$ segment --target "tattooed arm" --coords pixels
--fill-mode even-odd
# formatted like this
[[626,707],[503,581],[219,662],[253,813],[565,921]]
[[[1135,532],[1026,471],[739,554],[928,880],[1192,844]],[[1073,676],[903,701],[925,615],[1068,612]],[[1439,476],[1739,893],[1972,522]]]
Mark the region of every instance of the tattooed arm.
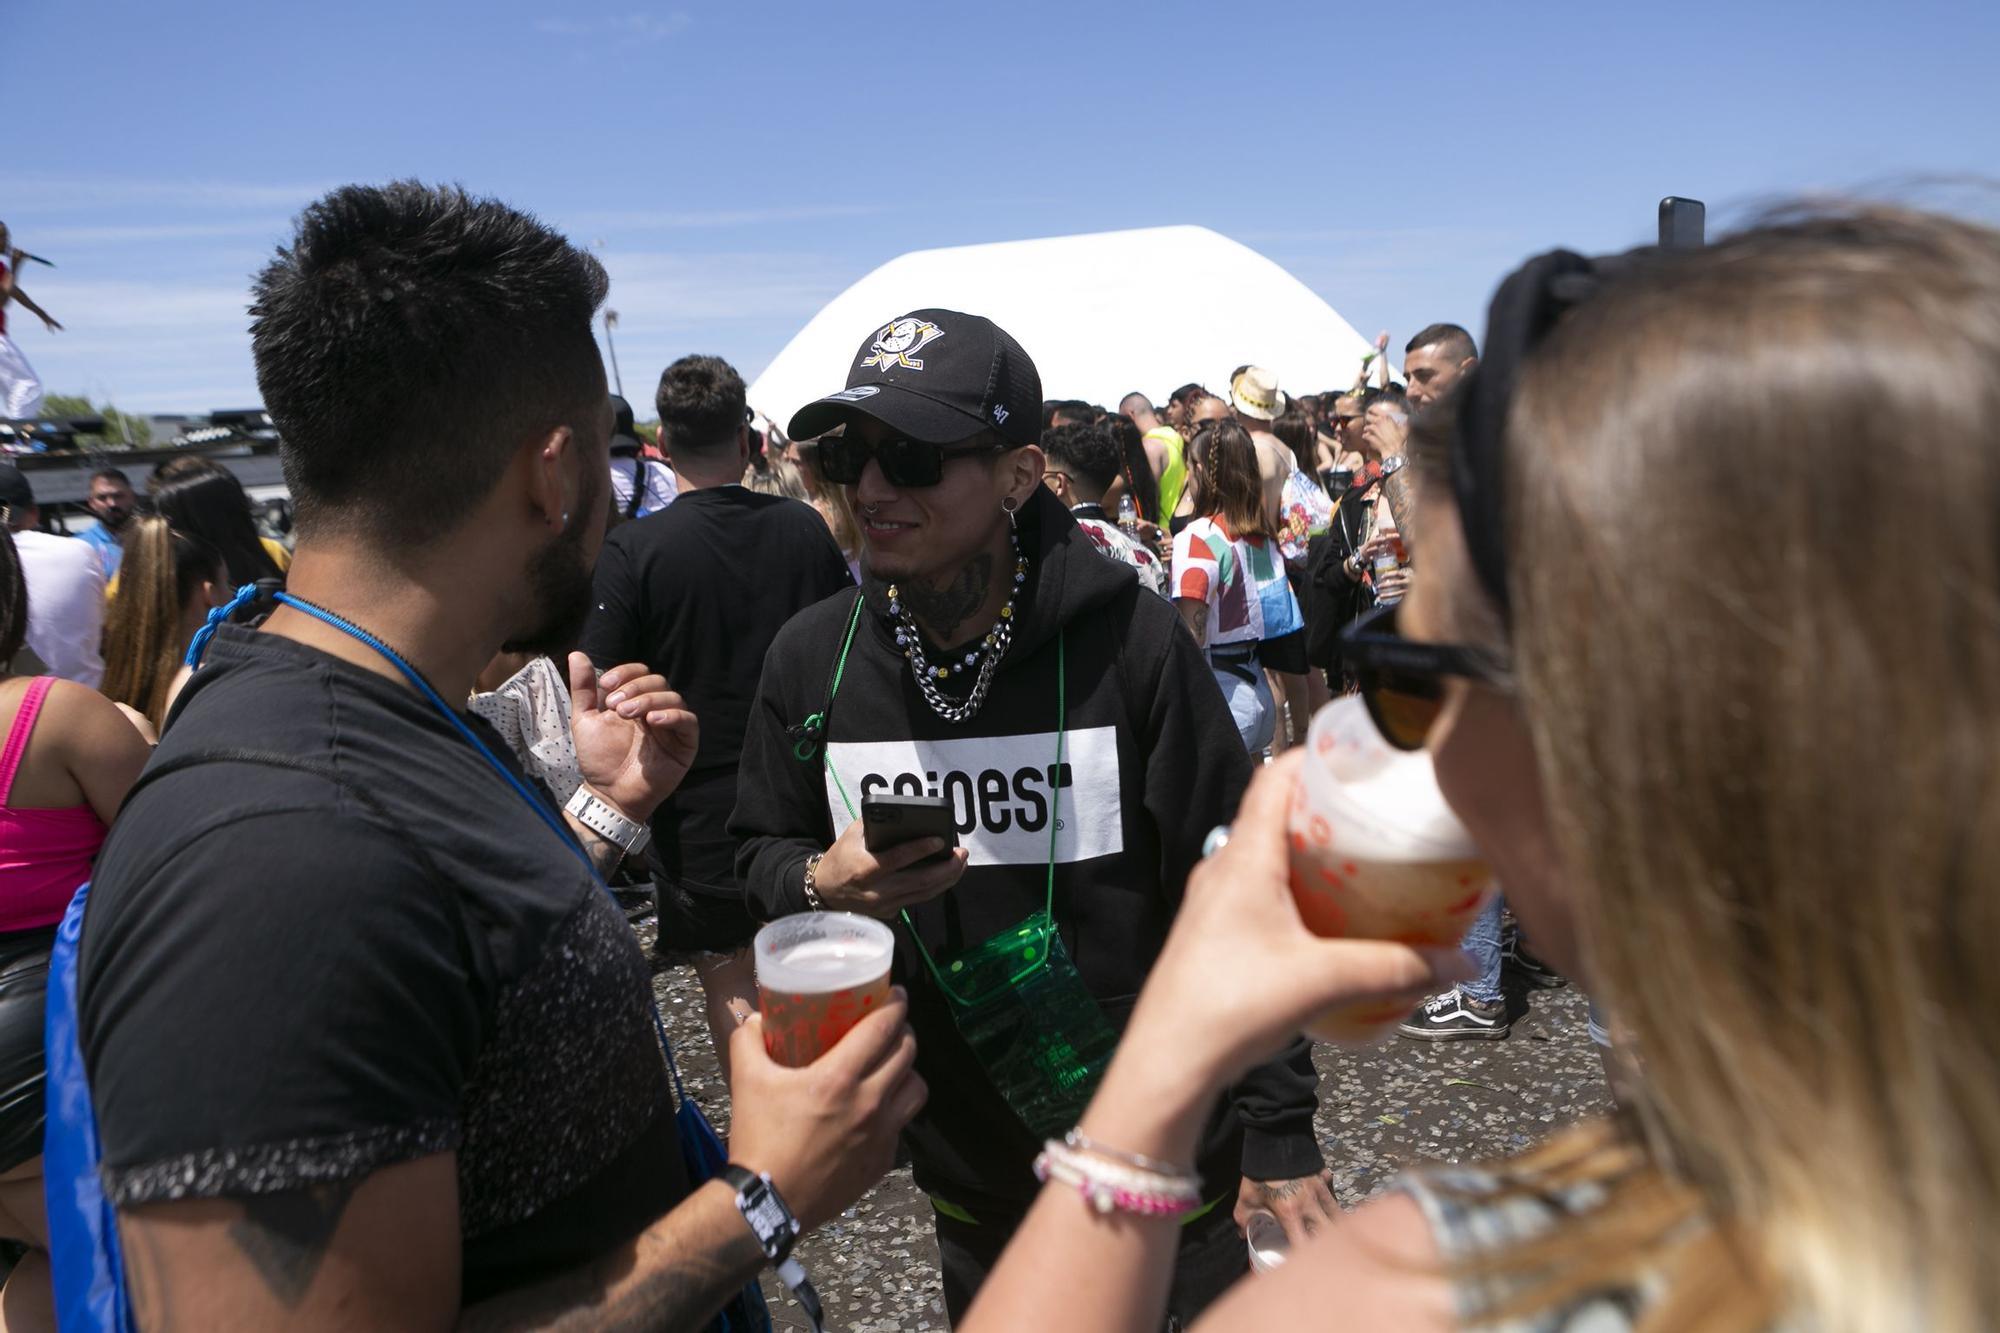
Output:
[[239,1201],[209,1200],[144,1206],[120,1212],[120,1232],[138,1325],[144,1331],[289,1329],[470,1330],[493,1333],[515,1330],[626,1330],[699,1327],[758,1272],[765,1260],[725,1186],[710,1183],[635,1239],[591,1264],[459,1312],[460,1264],[455,1159],[447,1154],[387,1168],[359,1183]]
[[[120,1210],[119,1230],[138,1327],[145,1333],[384,1330],[388,1333],[503,1332],[534,1329],[570,1333],[699,1328],[760,1271],[765,1259],[726,1185],[706,1183],[630,1241],[585,1264],[461,1311],[461,1242],[455,1154],[443,1153],[387,1167],[353,1183],[279,1195],[155,1204]],[[808,1230],[841,1211],[891,1166],[898,1133],[925,1101],[900,995],[855,1026],[829,1053],[803,1069],[778,1067],[765,1052],[760,1022],[754,1017],[732,1037],[732,1157],[752,1169],[765,1171]]]
[[360,1182],[289,1194],[151,1205],[120,1212],[120,1232],[138,1325],[148,1333],[176,1330],[344,1330],[358,1328],[401,1331],[626,1330],[699,1327],[760,1270],[764,1257],[724,1185],[708,1184],[632,1241],[584,1267],[460,1311],[460,1258],[455,1157],[447,1153],[384,1169]]

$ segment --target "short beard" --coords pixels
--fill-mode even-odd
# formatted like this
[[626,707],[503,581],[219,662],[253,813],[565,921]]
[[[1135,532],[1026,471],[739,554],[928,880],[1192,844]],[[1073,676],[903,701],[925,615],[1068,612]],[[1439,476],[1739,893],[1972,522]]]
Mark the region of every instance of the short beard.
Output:
[[536,617],[532,627],[503,643],[502,652],[556,656],[576,646],[591,609],[592,569],[583,554],[583,524],[574,524],[532,556],[525,572]]
[[596,485],[585,484],[579,491],[575,513],[568,517],[564,531],[530,558],[525,574],[536,619],[531,629],[516,634],[502,645],[502,652],[557,656],[576,647],[593,605],[593,562],[582,549],[592,507],[605,507],[608,475],[599,471]]

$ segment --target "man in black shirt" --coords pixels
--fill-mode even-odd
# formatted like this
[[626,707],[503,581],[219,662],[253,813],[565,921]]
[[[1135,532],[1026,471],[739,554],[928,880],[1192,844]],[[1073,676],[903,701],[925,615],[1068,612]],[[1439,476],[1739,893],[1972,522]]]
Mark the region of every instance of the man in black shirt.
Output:
[[[906,1134],[917,1184],[933,1201],[947,1316],[959,1318],[1040,1188],[1030,1167],[1043,1140],[1069,1129],[1090,1081],[1083,1052],[1112,1042],[1160,949],[1206,832],[1231,817],[1251,769],[1205,661],[1165,600],[1141,589],[1129,568],[1102,557],[1046,485],[1036,426],[1040,376],[1022,346],[987,318],[928,308],[888,321],[862,340],[842,389],[799,409],[787,433],[820,440],[822,474],[852,489],[867,549],[864,588],[801,612],[771,646],[746,735],[732,831],[743,841],[737,865],[754,908],[768,916],[824,907],[898,922],[897,977],[907,985],[931,1101]],[[1185,1324],[1248,1267],[1234,1218],[1267,1208],[1303,1237],[1335,1211],[1313,1129],[1318,1079],[1303,1040],[1246,1076],[1211,1116],[1199,1150],[1204,1210],[1183,1227],[1170,1310]],[[869,851],[861,811],[877,793],[948,798],[959,845],[932,836]],[[976,946],[1004,946],[1033,1017],[973,1018],[965,983],[992,977]],[[1055,968],[1056,944],[1018,949],[1019,929],[1042,931],[1047,912],[1074,968]],[[1013,1045],[994,1029],[1049,1034],[1047,1047]]]
[[[483,722],[460,710],[480,667],[500,648],[548,652],[578,630],[607,516],[609,405],[590,323],[606,284],[599,264],[535,221],[492,201],[410,183],[338,190],[303,213],[295,239],[257,280],[252,338],[261,390],[279,429],[300,532],[288,600],[258,631],[226,627],[209,646],[99,861],[80,946],[78,1021],[129,1287],[142,1329],[700,1328],[762,1267],[766,1254],[733,1185],[688,1183],[642,953],[597,876],[636,836],[695,752],[694,718],[646,667],[569,661],[580,791],[564,823]],[[837,1212],[888,1166],[893,1134],[922,1100],[900,1000],[858,1027],[810,1070],[781,1070],[765,1057],[755,1021],[737,1035],[731,1147],[735,1161],[768,1177],[807,1227]],[[313,606],[369,631],[373,645],[320,618]]]
[[717,1051],[728,1071],[728,1036],[757,1006],[749,946],[758,926],[747,910],[734,868],[736,844],[724,827],[736,798],[736,774],[747,720],[765,653],[787,619],[853,582],[824,519],[807,504],[750,491],[740,483],[749,457],[745,385],[733,367],[713,356],[688,356],[665,369],[657,393],[662,448],[671,459],[681,487],[675,505],[612,532],[599,558],[594,581],[595,610],[586,624],[582,647],[600,669],[643,660],[662,672],[702,720],[701,747],[685,780],[654,814],[651,865],[658,905],[658,947],[665,956],[691,960],[703,985]]

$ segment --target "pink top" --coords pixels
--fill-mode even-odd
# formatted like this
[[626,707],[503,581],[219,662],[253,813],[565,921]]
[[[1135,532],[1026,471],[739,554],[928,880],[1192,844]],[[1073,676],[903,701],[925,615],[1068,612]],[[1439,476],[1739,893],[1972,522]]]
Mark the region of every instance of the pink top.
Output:
[[62,808],[16,809],[8,805],[12,785],[42,705],[55,678],[42,675],[31,682],[0,752],[0,934],[59,924],[76,889],[88,879],[94,859],[106,836],[107,828],[88,804]]

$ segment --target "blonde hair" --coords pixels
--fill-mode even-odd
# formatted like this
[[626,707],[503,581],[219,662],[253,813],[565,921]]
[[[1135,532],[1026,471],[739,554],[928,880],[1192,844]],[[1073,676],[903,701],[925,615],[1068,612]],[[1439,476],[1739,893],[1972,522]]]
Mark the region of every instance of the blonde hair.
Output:
[[741,483],[751,491],[808,502],[809,497],[804,481],[796,467],[782,456],[766,455],[761,464],[754,462],[747,466]]
[[107,611],[104,639],[105,670],[100,692],[145,714],[157,729],[164,725],[168,691],[187,647],[182,615],[204,581],[227,581],[226,567],[220,554],[211,544],[173,529],[165,517],[143,516],[131,520],[125,536],[118,591]]
[[1549,812],[1597,994],[1629,1036],[1640,1074],[1626,1132],[1591,1126],[1514,1165],[1517,1178],[1578,1171],[1611,1187],[1604,1206],[1492,1265],[1543,1279],[1522,1301],[1552,1304],[1616,1273],[1661,1273],[1667,1288],[1643,1328],[1756,1328],[1779,1318],[1822,1330],[1980,1329],[2000,1306],[2000,1024],[2000,967],[2000,633],[2000,233],[1943,217],[1888,209],[1784,218],[1613,284],[1561,323],[1529,360],[1507,427],[1508,554],[1515,666]]
[[800,460],[799,470],[808,492],[810,501],[826,521],[838,547],[849,561],[857,559],[862,549],[860,530],[848,487],[826,482],[818,467],[819,439],[798,441],[794,446]]

